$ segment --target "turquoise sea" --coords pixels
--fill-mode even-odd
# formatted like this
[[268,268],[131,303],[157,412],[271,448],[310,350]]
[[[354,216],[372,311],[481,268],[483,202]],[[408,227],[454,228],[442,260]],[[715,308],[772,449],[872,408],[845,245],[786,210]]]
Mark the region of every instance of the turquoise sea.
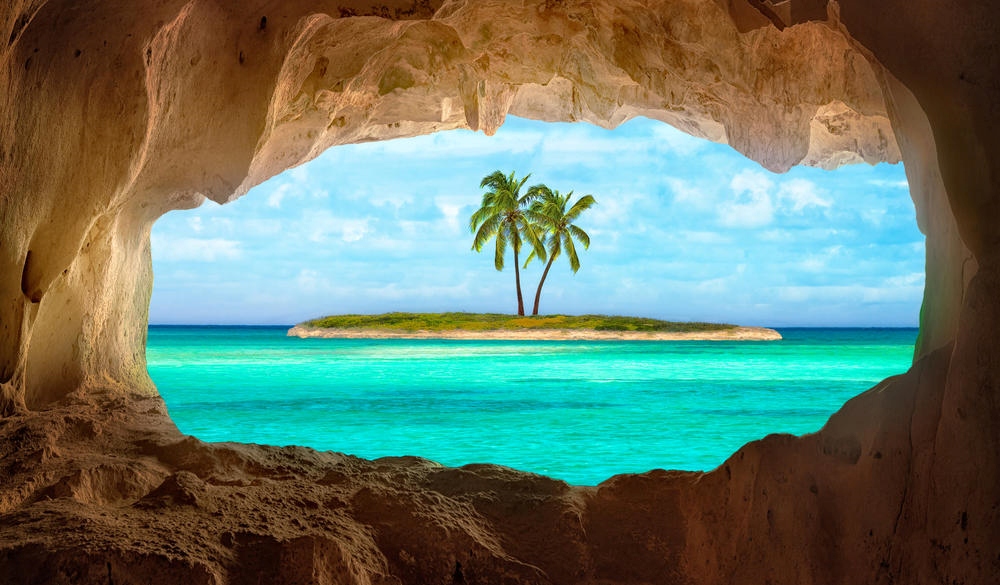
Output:
[[147,352],[149,370],[180,430],[208,441],[233,441],[279,445],[302,445],[372,458],[415,454],[448,465],[489,462],[553,476],[577,484],[593,485],[617,473],[646,471],[655,468],[706,470],[716,467],[744,443],[777,432],[800,434],[817,431],[845,401],[885,378],[909,368],[917,329],[779,329],[785,339],[778,342],[565,342],[299,339],[285,337],[287,327],[205,327],[151,326]]

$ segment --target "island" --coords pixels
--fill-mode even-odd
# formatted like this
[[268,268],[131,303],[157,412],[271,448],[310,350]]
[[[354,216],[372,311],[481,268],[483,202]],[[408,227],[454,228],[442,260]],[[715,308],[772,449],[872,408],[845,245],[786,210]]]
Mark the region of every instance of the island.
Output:
[[305,338],[378,339],[540,340],[595,340],[702,341],[771,341],[783,339],[779,332],[769,328],[698,322],[677,322],[637,317],[594,315],[566,315],[520,316],[491,313],[416,313],[395,312],[376,315],[361,315],[357,314],[328,316],[297,324],[288,330],[287,336]]

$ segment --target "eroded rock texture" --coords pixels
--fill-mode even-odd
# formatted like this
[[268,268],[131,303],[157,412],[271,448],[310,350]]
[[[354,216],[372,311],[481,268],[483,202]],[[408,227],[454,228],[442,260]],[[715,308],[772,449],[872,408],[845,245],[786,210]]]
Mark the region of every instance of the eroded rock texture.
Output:
[[[998,8],[988,0],[860,2],[741,0],[356,2],[307,0],[273,2],[12,0],[0,9],[0,411],[0,565],[13,582],[132,583],[495,583],[799,583],[990,582],[1000,571],[1000,360],[993,337],[1000,320],[997,214],[1000,172]],[[239,197],[250,187],[335,145],[468,127],[493,133],[508,113],[546,120],[576,120],[611,126],[641,114],[732,146],[771,170],[904,159],[927,248],[927,286],[914,368],[847,403],[816,436],[768,438],[746,446],[713,473],[651,472],[584,488],[489,466],[448,470],[421,460],[364,461],[306,450],[206,444],[178,435],[145,372],[144,343],[150,286],[149,227],[165,211]]]

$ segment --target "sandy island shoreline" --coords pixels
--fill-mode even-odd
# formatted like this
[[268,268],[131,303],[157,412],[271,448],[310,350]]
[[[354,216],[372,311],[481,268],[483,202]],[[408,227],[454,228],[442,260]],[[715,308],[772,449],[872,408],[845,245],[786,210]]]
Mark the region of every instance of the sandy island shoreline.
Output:
[[611,340],[644,341],[772,341],[782,339],[781,334],[772,329],[760,327],[738,327],[718,331],[670,332],[600,331],[584,329],[534,329],[492,330],[402,331],[372,328],[320,328],[297,325],[288,330],[287,335],[302,338],[373,339],[449,339],[472,340],[526,340],[531,341],[554,340],[577,340],[598,341]]

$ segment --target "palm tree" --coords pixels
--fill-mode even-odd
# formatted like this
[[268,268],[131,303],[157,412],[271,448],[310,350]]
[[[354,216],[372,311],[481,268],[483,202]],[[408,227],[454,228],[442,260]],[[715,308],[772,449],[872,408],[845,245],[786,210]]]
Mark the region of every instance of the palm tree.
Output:
[[496,243],[494,261],[496,270],[501,271],[504,266],[504,258],[508,243],[513,248],[518,309],[518,316],[524,316],[524,307],[519,274],[519,255],[523,240],[527,241],[533,249],[532,254],[544,259],[546,254],[539,231],[534,222],[535,213],[527,207],[542,194],[542,186],[533,186],[522,196],[520,191],[529,178],[530,174],[517,181],[514,171],[507,175],[498,170],[483,178],[480,187],[488,189],[482,196],[482,206],[473,213],[470,219],[470,231],[475,233],[472,249],[479,252],[490,239],[495,239]]
[[[540,280],[536,293],[532,315],[538,314],[541,291],[551,266],[564,250],[569,259],[572,271],[576,273],[580,267],[574,239],[583,244],[585,248],[589,248],[590,239],[588,234],[573,223],[582,213],[596,203],[594,197],[588,194],[580,198],[567,210],[574,192],[563,195],[544,186],[539,186],[539,195],[531,204],[532,217],[547,234],[548,260]],[[525,261],[525,268],[536,256],[533,252]],[[544,255],[537,255],[541,260],[545,260]]]

